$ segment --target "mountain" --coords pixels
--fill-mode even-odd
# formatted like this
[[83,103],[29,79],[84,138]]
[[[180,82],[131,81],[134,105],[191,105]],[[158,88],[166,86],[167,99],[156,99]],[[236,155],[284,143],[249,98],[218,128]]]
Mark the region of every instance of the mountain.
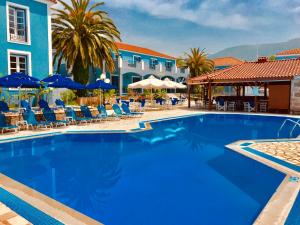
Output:
[[225,57],[230,56],[245,60],[256,60],[257,58],[257,54],[258,52],[258,56],[270,56],[285,50],[296,48],[300,48],[300,38],[295,38],[297,39],[293,39],[286,42],[274,43],[255,45],[243,45],[227,48],[214,54],[209,55],[210,58]]

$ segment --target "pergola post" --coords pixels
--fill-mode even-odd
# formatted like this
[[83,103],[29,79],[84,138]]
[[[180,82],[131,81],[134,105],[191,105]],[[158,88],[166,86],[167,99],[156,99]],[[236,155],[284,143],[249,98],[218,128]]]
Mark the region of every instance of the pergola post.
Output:
[[[258,111],[257,107],[258,109],[257,101],[257,95],[255,95],[255,101],[254,99],[255,105],[255,112],[259,112]],[[256,85],[253,87],[257,87],[257,83],[253,84]]]
[[188,108],[192,107],[191,106],[191,85],[188,85]]
[[245,96],[245,85],[242,86],[242,91],[243,93],[242,94],[244,98]]
[[267,98],[267,92],[268,84],[266,83],[264,83],[264,97]]
[[210,82],[208,84],[208,102],[209,100],[208,105],[208,110],[211,110],[212,108],[212,86]]

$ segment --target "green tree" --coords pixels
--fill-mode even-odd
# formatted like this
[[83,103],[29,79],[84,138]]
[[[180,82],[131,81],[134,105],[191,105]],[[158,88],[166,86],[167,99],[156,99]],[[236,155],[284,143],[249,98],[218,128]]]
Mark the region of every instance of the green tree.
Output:
[[[89,68],[93,68],[97,67],[103,69],[103,62],[105,62],[106,68],[109,72],[113,72],[115,69],[114,62],[112,56],[112,52],[118,54],[118,50],[115,41],[120,39],[120,33],[112,20],[108,16],[106,12],[99,10],[99,7],[103,5],[103,2],[97,3],[91,5],[89,0],[72,0],[70,5],[61,0],[57,0],[63,7],[63,9],[52,9],[54,10],[52,22],[53,48],[55,49],[54,62],[57,62],[57,71],[58,71],[63,60],[65,61],[69,70],[71,70],[75,81],[85,84],[89,81]],[[82,96],[85,92],[79,91],[77,93]]]
[[276,60],[276,56],[274,55],[273,55],[269,57],[269,61],[275,61]]
[[190,72],[190,78],[199,76],[213,71],[214,69],[214,62],[208,58],[207,54],[204,50],[200,50],[200,48],[192,48],[190,53],[185,53],[185,57],[180,57],[182,58],[177,59],[177,66],[180,68],[185,68],[185,69],[189,68]]

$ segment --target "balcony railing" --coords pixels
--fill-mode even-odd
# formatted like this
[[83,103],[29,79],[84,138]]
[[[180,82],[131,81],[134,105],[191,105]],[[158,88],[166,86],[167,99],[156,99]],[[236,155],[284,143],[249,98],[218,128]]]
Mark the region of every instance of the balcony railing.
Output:
[[27,36],[27,27],[21,28],[17,26],[13,26],[12,28],[11,25],[9,29],[10,31],[9,35],[10,41],[22,42],[26,42],[28,41]]

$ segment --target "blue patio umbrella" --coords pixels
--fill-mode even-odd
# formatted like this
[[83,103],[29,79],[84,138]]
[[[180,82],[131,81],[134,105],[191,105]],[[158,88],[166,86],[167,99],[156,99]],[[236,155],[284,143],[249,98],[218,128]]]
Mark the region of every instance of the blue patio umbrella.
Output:
[[42,80],[42,82],[47,83],[47,87],[60,88],[66,88],[76,90],[80,89],[84,89],[85,87],[85,86],[81,84],[76,82],[69,78],[61,75],[60,74],[56,74]]
[[[86,86],[86,89],[94,90],[98,89],[107,90],[117,89],[114,86],[109,83],[103,82],[105,81],[98,79],[100,80],[98,80],[94,83],[90,84]],[[100,104],[101,102],[101,91],[100,93]]]
[[5,76],[0,78],[0,85],[1,87],[22,88],[38,88],[42,85],[40,85],[40,80],[38,79],[23,73],[13,73],[13,74]]
[[19,92],[19,108],[20,106],[20,89],[23,88],[38,88],[41,86],[40,81],[40,80],[36,78],[20,72],[17,72],[10,75],[5,76],[0,78],[0,87],[13,88],[18,88]]
[[102,80],[98,80],[94,83],[90,84],[86,86],[86,89],[99,89],[106,90],[117,89],[114,86],[109,83],[107,83]]

